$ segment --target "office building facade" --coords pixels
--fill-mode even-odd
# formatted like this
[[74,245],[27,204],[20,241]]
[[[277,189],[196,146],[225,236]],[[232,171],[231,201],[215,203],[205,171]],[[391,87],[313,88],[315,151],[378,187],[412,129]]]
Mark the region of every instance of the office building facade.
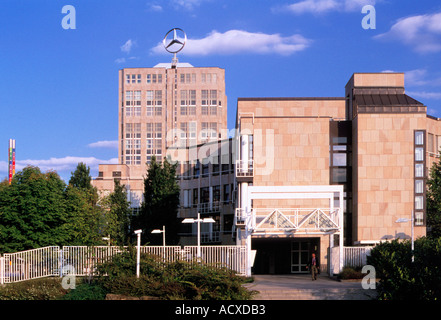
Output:
[[428,116],[424,105],[405,94],[403,73],[355,73],[345,87],[345,97],[327,98],[238,98],[236,127],[239,131],[240,150],[236,168],[239,201],[237,210],[239,242],[248,246],[250,253],[250,265],[254,263],[254,273],[297,273],[306,272],[306,266],[313,251],[318,255],[322,270],[335,271],[341,265],[342,247],[373,245],[382,241],[397,239],[411,239],[411,223],[397,223],[398,218],[410,218],[414,214],[415,237],[425,236],[426,232],[426,214],[425,191],[429,168],[438,155],[441,129],[439,119]]

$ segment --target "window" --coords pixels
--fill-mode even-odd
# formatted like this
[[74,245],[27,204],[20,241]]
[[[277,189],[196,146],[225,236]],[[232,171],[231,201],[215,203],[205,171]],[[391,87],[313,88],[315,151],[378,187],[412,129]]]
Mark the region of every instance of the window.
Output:
[[195,188],[194,190],[193,188],[193,206],[197,206],[198,203],[199,189]]
[[345,153],[333,153],[333,157],[332,162],[333,160],[333,166],[347,166],[347,154]]
[[346,168],[333,168],[332,171],[332,178],[333,182],[342,183],[347,182],[347,179]]
[[184,84],[196,83],[196,75],[195,73],[189,74],[191,73],[184,73],[180,74],[180,81],[183,85]]
[[181,122],[180,125],[179,142],[179,146],[183,147],[196,145],[197,131],[197,122],[195,121],[192,121],[188,122]]
[[231,197],[230,192],[230,186],[229,184],[225,184],[223,187],[223,201],[225,202],[229,202],[231,198],[229,197]]
[[125,164],[132,165],[141,165],[141,123],[126,123],[125,142]]
[[150,163],[152,156],[155,156],[157,161],[162,162],[162,123],[146,123],[146,147],[147,163]]
[[424,181],[422,180],[415,180],[415,193],[418,194],[423,194],[424,192]]
[[201,76],[201,82],[203,83],[208,83],[206,84],[214,83],[214,85],[217,81],[217,74],[215,73],[202,73]]
[[152,84],[150,83],[157,84],[155,83],[161,84],[162,82],[162,74],[147,74],[146,79],[147,84]]
[[415,199],[415,210],[423,210],[424,206],[423,205],[424,199],[423,201],[423,196],[416,196]]
[[126,112],[126,116],[141,116],[141,91],[137,90],[138,91],[126,91],[125,98]]
[[424,141],[424,132],[422,131],[415,131],[415,145],[423,145]]
[[188,190],[183,190],[183,205],[186,209],[187,208],[191,207],[191,201],[190,194],[190,190],[186,189]]
[[423,161],[424,157],[424,149],[420,147],[416,147],[418,148],[415,148],[415,161]]
[[217,104],[217,90],[210,90],[210,105],[212,106],[216,106]]
[[201,161],[197,160],[193,168],[193,174],[194,178],[198,178],[200,174],[200,162]]
[[204,106],[208,106],[209,102],[208,99],[209,101],[209,91],[207,90],[202,90],[201,95],[201,105]]
[[201,190],[201,203],[208,203],[210,201],[209,196],[209,187],[203,187],[199,190]]
[[146,102],[147,108],[146,115],[149,116],[161,116],[162,114],[162,90],[149,90],[147,91],[146,92]]
[[201,137],[203,140],[208,139],[216,139],[217,137],[217,123],[215,122],[202,122],[201,135]]
[[141,74],[127,74],[126,77],[126,83],[128,84],[132,83],[131,84],[141,83]]
[[428,152],[433,154],[435,152],[434,147],[434,135],[429,133],[428,136],[428,143],[427,141],[428,147]]
[[216,202],[220,202],[221,198],[221,196],[220,191],[221,193],[220,185],[216,185],[218,186],[214,186],[212,187],[213,193],[213,201]]
[[422,178],[424,177],[424,165],[420,163],[416,163],[418,164],[415,164],[415,177]]

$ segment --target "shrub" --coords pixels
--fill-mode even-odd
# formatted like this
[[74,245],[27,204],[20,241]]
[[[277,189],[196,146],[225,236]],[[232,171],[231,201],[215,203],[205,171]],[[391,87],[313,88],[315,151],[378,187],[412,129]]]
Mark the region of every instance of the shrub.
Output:
[[396,240],[375,246],[367,260],[368,264],[373,265],[380,280],[378,288],[380,299],[389,300],[433,300],[441,298],[441,239],[432,239],[423,237],[415,240],[414,261],[412,264],[412,254],[410,241],[406,241],[400,242]]
[[60,298],[67,293],[67,290],[63,289],[61,285],[61,280],[58,278],[48,278],[44,279],[37,279],[24,282],[14,283],[8,284],[4,286],[0,287],[0,300],[56,300]]
[[105,289],[98,285],[91,283],[81,283],[75,287],[77,288],[69,290],[69,292],[60,299],[64,300],[104,300],[106,296],[106,292]]
[[159,297],[163,299],[217,300],[250,299],[254,293],[242,286],[247,279],[239,276],[229,269],[223,268],[217,268],[203,264],[191,263],[180,261],[168,263],[163,263],[160,258],[147,254],[140,254],[140,277],[136,279],[136,251],[129,251],[116,256],[97,267],[98,275],[93,282],[102,287],[107,293],[121,294],[139,297],[145,295]]
[[344,267],[342,271],[338,276],[339,279],[361,279],[367,274],[363,274],[361,271],[361,268]]

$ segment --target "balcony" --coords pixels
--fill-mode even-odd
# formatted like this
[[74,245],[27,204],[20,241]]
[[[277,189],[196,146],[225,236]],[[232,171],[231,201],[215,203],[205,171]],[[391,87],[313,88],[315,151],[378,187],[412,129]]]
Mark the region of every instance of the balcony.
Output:
[[215,212],[220,212],[220,211],[222,207],[222,203],[219,201],[212,201],[214,202],[210,202],[200,203],[198,205],[198,212],[201,214],[207,214]]
[[247,215],[244,209],[240,208],[236,208],[235,210],[234,225],[238,227],[244,227],[246,223]]
[[254,165],[254,161],[252,160],[245,160],[247,161],[241,160],[236,160],[236,178],[241,181],[252,180],[254,176],[254,169],[253,171]]

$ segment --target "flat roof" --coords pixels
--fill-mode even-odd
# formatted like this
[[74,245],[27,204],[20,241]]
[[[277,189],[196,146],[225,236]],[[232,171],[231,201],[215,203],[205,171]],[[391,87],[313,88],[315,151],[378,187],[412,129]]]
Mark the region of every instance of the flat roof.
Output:
[[240,97],[236,100],[241,101],[310,101],[331,100],[345,100],[345,98],[343,97],[249,97],[243,98],[245,97]]

